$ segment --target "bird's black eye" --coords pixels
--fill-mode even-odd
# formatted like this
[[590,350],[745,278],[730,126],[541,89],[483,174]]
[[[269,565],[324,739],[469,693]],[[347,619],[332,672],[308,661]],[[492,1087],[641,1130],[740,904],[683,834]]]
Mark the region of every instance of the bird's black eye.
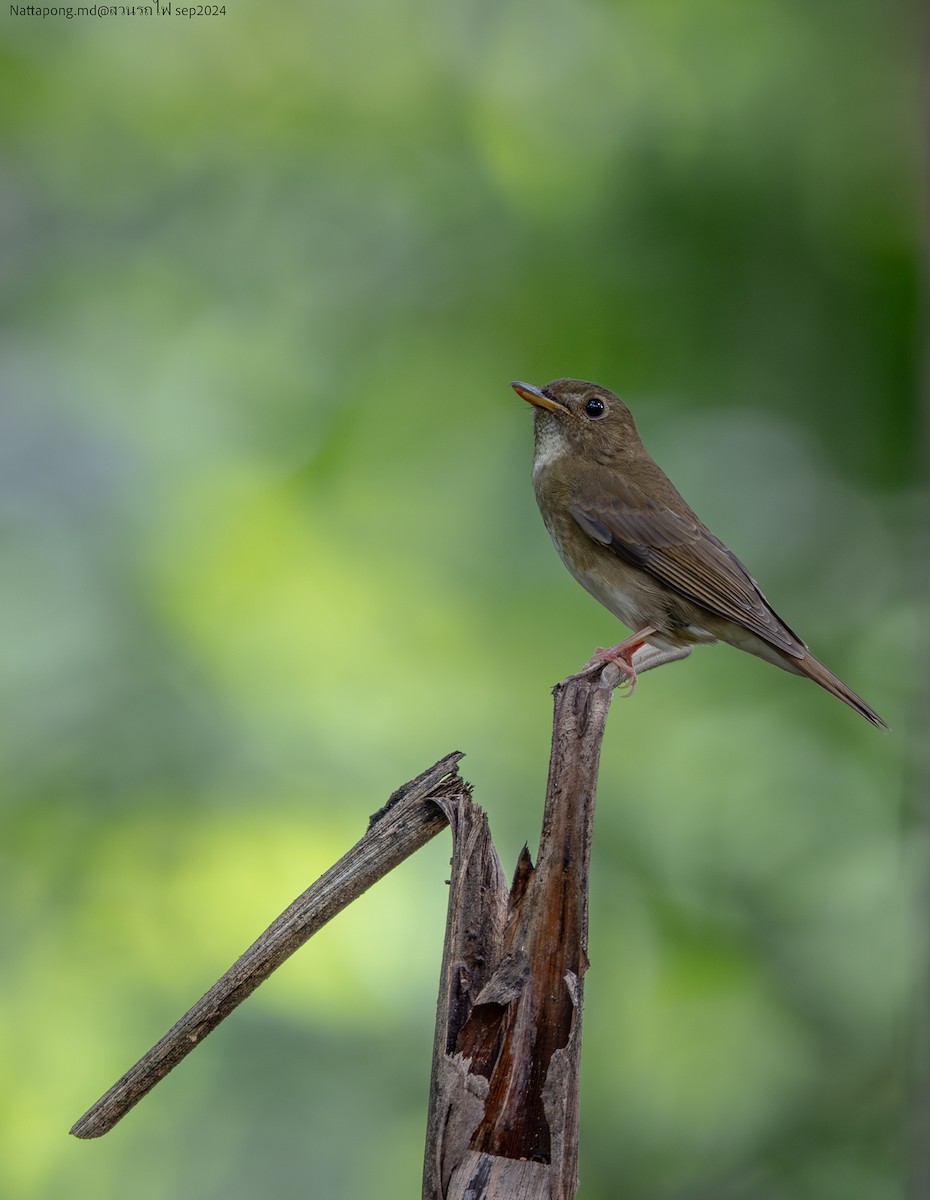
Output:
[[599,398],[595,396],[589,397],[584,406],[584,410],[588,417],[596,419],[602,416],[606,412],[606,407],[603,401]]

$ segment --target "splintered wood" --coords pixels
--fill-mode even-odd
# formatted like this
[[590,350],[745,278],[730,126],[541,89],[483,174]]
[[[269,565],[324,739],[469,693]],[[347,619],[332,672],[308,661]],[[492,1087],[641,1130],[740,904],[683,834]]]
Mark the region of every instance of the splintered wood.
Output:
[[583,984],[586,967],[588,870],[600,749],[615,678],[586,674],[565,680],[556,688],[553,743],[541,840],[535,868],[524,848],[509,893],[483,812],[466,796],[440,802],[453,830],[453,870],[435,1038],[423,1195],[426,1200],[569,1200],[577,1190],[578,1114]]
[[482,810],[473,803],[469,786],[458,777],[459,752],[451,753],[394,793],[356,845],[288,907],[208,992],[71,1129],[77,1137],[94,1138],[106,1133],[278,967],[330,919],[449,824],[453,833],[452,872],[433,1054],[423,1187],[424,1200],[571,1200],[577,1189],[577,1174],[582,998],[586,967],[588,873],[600,748],[612,693],[621,678],[616,667],[587,669],[556,686],[552,749],[541,839],[535,867],[525,847],[509,890]]

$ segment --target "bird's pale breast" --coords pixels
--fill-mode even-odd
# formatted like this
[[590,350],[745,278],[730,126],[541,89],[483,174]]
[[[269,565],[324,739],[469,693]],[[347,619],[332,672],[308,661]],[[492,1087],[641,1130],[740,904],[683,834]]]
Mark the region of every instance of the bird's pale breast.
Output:
[[682,597],[677,597],[655,581],[644,571],[623,561],[618,555],[587,537],[567,511],[558,511],[540,505],[544,522],[559,556],[572,576],[597,600],[633,632],[650,626],[658,632],[647,641],[662,648],[715,642],[720,635],[708,626],[713,619]]

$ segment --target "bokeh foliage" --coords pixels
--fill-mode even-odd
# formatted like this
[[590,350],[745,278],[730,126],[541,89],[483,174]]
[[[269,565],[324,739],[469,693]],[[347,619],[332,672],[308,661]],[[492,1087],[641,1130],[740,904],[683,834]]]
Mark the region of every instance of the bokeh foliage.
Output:
[[922,943],[913,915],[923,851],[912,795],[919,762],[914,695],[923,667],[924,604],[914,569],[920,229],[918,13],[901,0],[498,1],[264,5],[233,0],[224,18],[0,19],[3,162],[0,393],[2,888],[7,913],[0,1029],[0,1193],[16,1198],[410,1197],[418,1188],[448,843],[432,845],[326,930],[105,1141],[79,1145],[64,1134],[73,1119],[200,994],[272,917],[353,841],[393,787],[457,746],[508,866],[537,829],[548,747],[549,687],[619,631],[559,567],[535,511],[529,481],[530,419],[506,383],[575,374],[611,385],[630,401],[648,445],[698,510],[761,579],[777,608],[895,727],[885,738],[817,689],[723,647],[651,676],[610,718],[599,799],[585,1040],[581,1196],[646,1200],[892,1200],[907,1184],[914,1072],[909,1050]]

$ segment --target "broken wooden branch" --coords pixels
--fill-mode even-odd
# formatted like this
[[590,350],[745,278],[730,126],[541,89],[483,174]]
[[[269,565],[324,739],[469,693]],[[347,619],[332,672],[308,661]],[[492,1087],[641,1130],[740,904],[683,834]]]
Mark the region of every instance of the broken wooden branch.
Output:
[[[524,848],[509,892],[484,813],[471,801],[470,788],[456,775],[461,753],[450,754],[396,792],[374,816],[364,837],[284,912],[186,1015],[72,1127],[76,1137],[93,1138],[106,1132],[270,974],[324,924],[448,824],[453,832],[452,876],[435,1033],[423,1184],[423,1200],[571,1200],[577,1189],[581,1023],[587,955],[588,875],[600,750],[612,694],[622,677],[616,665],[591,666],[557,685],[547,792],[536,866]],[[645,648],[633,658],[639,674],[689,653]]]
[[457,765],[463,754],[454,751],[395,792],[383,808],[374,814],[364,837],[300,896],[296,899],[188,1012],[74,1124],[70,1132],[80,1138],[95,1138],[107,1132],[147,1093],[293,953],[335,915],[443,829],[448,821],[437,801],[449,802],[467,793],[467,785],[457,776]]
[[579,1091],[583,987],[587,961],[588,873],[600,749],[612,692],[620,677],[615,667],[567,678],[556,687],[552,749],[541,840],[535,868],[524,848],[508,895],[483,813],[465,797],[443,802],[454,838],[453,873],[435,1038],[423,1190],[424,1200],[571,1200],[577,1189]]

